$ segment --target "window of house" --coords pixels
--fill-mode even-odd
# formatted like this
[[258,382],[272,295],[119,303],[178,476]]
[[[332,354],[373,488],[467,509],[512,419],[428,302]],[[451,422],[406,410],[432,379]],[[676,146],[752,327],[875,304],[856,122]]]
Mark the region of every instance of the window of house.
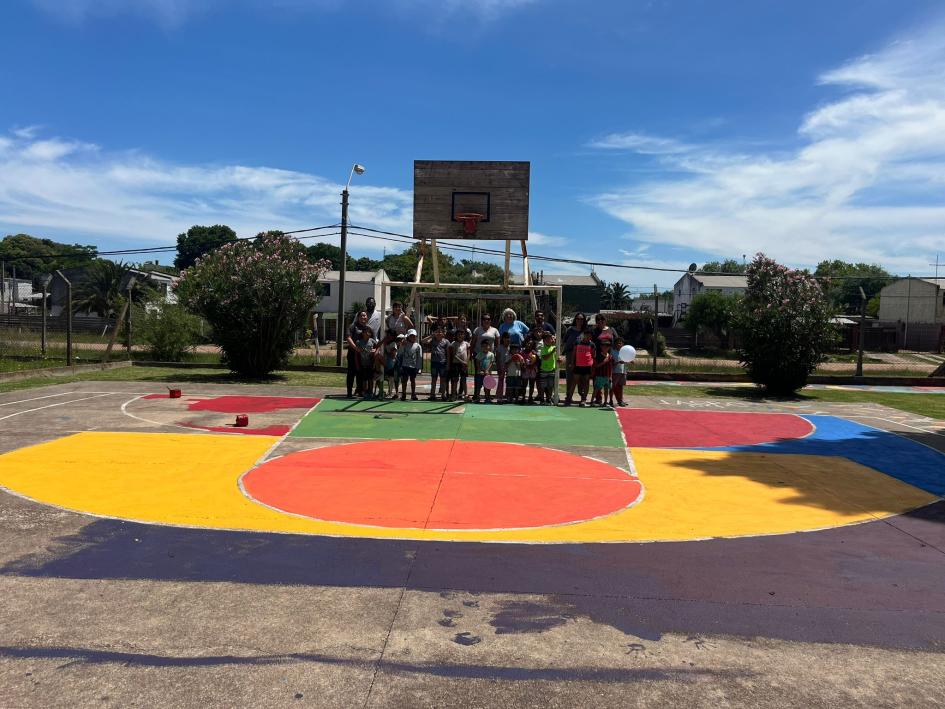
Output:
[[323,295],[328,298],[331,294],[331,284],[329,283],[323,283],[321,284],[323,291]]

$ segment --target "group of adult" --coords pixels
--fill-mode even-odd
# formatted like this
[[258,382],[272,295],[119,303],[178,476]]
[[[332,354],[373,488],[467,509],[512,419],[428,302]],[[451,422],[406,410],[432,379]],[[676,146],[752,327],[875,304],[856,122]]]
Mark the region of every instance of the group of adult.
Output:
[[[508,333],[511,344],[522,344],[529,335],[540,338],[547,332],[554,334],[555,328],[546,322],[544,311],[535,311],[533,323],[527,324],[520,319],[512,308],[506,308],[502,313],[498,328],[494,324],[490,313],[483,313],[476,329],[470,329],[465,315],[461,314],[454,320],[438,317],[433,329],[442,329],[447,338],[452,340],[457,329],[464,330],[473,353],[478,352],[484,340],[489,340],[493,347],[497,345],[502,335]],[[566,370],[567,399],[573,395],[575,384],[574,376],[575,348],[585,330],[591,330],[591,338],[598,349],[602,341],[613,345],[616,335],[603,314],[597,314],[593,328],[589,325],[587,316],[582,312],[577,312],[564,334],[561,348]],[[350,395],[357,378],[359,365],[357,344],[365,328],[370,328],[372,336],[379,337],[383,315],[376,308],[375,298],[368,298],[363,311],[359,313],[347,332],[347,388]],[[384,321],[385,329],[405,336],[410,332],[416,333],[415,326],[400,302],[395,301],[389,314]]]
[[[378,339],[381,332],[382,314],[376,307],[376,301],[372,296],[365,300],[365,309],[359,312],[350,326],[346,335],[346,386],[349,397],[355,389],[354,394],[360,396],[362,392],[358,377],[358,373],[361,365],[358,343],[365,329],[369,329],[371,336]],[[386,331],[391,331],[397,334],[406,336],[409,331],[414,330],[414,323],[404,311],[402,305],[398,300],[392,303],[391,313],[384,318],[384,324]]]

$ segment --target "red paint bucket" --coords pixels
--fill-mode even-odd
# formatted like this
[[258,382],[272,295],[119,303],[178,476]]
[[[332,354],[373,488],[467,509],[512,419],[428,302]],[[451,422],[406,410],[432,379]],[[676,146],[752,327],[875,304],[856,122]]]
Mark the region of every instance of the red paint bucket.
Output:
[[182,394],[182,393],[181,389],[169,389],[169,398],[173,399],[177,398],[181,398]]
[[236,416],[235,423],[235,427],[244,427],[248,426],[249,422],[249,417],[245,414],[240,414]]

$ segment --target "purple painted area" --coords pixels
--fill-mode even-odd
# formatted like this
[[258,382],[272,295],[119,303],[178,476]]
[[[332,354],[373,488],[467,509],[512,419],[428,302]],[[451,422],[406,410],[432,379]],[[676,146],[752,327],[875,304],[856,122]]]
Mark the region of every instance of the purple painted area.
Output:
[[97,520],[38,554],[24,556],[0,568],[0,574],[91,579],[132,579],[218,581],[271,584],[402,587],[441,592],[445,598],[460,593],[538,594],[543,598],[506,602],[493,612],[493,626],[504,633],[540,633],[581,616],[644,639],[656,639],[669,632],[699,636],[708,634],[945,650],[945,547],[930,543],[945,536],[945,501],[911,514],[881,521],[813,533],[684,543],[569,545],[535,545],[435,543],[333,538],[186,529]]

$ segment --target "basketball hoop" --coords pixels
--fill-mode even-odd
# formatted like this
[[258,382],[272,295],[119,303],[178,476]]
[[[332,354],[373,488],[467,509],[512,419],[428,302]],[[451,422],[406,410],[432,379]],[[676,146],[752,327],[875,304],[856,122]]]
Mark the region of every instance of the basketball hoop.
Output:
[[459,213],[454,216],[455,221],[462,222],[463,226],[464,235],[475,235],[477,231],[477,226],[479,221],[485,217],[482,213]]

